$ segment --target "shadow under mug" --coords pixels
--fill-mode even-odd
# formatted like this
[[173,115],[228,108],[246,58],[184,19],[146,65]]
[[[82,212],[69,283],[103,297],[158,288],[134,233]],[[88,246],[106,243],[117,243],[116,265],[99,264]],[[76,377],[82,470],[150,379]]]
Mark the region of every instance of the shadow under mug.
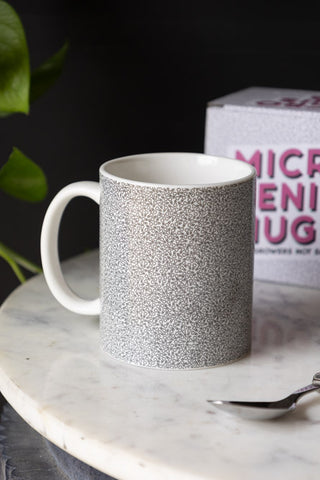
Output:
[[[100,315],[100,342],[102,350],[114,357],[139,366],[173,369],[187,369],[209,367],[232,362],[246,355],[250,351],[253,268],[255,169],[243,161],[191,153],[157,153],[128,156],[109,161],[100,167],[100,183],[90,181],[73,183],[60,191],[50,204],[44,220],[41,237],[41,252],[44,275],[51,292],[62,305],[74,312],[87,315]],[[89,301],[79,298],[67,285],[61,271],[57,246],[60,221],[66,205],[74,196],[87,196],[100,204],[100,298]]]

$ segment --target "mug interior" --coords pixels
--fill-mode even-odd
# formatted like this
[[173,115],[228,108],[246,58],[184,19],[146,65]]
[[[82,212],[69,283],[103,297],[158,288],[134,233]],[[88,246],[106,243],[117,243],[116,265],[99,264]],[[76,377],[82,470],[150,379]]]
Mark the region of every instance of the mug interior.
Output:
[[203,154],[185,153],[178,153],[161,153],[134,155],[120,158],[109,161],[102,165],[100,170],[102,175],[114,177],[127,181],[136,183],[165,185],[176,186],[188,186],[211,185],[242,182],[255,175],[255,171],[253,167],[243,161]]

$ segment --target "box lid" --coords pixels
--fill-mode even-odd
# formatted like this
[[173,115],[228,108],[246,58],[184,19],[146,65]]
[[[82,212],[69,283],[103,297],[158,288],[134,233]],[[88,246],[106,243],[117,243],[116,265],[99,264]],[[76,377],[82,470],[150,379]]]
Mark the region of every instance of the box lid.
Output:
[[309,111],[320,112],[320,91],[315,91],[288,89],[283,89],[264,87],[251,87],[246,89],[218,98],[208,103],[208,107],[242,106],[255,107],[259,108],[304,111]]

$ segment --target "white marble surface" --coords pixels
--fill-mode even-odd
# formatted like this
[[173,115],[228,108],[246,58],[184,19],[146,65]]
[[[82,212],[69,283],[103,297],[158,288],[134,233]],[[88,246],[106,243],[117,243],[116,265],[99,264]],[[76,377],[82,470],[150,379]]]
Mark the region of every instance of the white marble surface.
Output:
[[[109,358],[98,350],[98,318],[82,317],[64,310],[51,296],[41,275],[16,290],[3,305],[0,314],[0,389],[11,405],[37,430],[65,450],[98,469],[120,479],[163,480],[230,480],[299,479],[318,480],[320,468],[319,442],[320,420],[320,398],[317,393],[304,397],[295,413],[277,420],[266,422],[250,422],[229,416],[213,408],[205,401],[210,398],[271,400],[281,398],[295,389],[311,382],[313,373],[320,369],[320,291],[262,283],[256,283],[254,301],[254,337],[251,355],[235,364],[212,369],[191,371],[161,371],[129,366]],[[93,252],[65,263],[70,283],[78,291],[93,296],[97,289],[97,253]]]

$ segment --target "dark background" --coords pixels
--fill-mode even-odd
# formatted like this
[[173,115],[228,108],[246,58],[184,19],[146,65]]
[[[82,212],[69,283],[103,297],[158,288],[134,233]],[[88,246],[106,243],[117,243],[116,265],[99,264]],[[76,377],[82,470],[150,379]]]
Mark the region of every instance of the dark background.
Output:
[[[39,264],[39,239],[42,220],[49,201],[65,185],[76,180],[98,180],[98,166],[107,160],[121,155],[155,151],[203,151],[206,101],[249,86],[266,86],[320,90],[320,20],[318,3],[284,1],[237,2],[228,0],[168,1],[104,1],[12,0],[11,4],[22,17],[31,53],[31,63],[34,68],[60,48],[67,38],[71,44],[64,73],[51,91],[33,105],[29,116],[19,115],[0,120],[0,166],[7,159],[12,147],[16,146],[43,167],[48,176],[49,192],[46,201],[38,205],[26,204],[0,193],[1,214],[0,240]],[[75,199],[64,216],[60,238],[62,259],[98,246],[98,208],[89,200]],[[8,266],[0,258],[0,303],[18,283]]]

